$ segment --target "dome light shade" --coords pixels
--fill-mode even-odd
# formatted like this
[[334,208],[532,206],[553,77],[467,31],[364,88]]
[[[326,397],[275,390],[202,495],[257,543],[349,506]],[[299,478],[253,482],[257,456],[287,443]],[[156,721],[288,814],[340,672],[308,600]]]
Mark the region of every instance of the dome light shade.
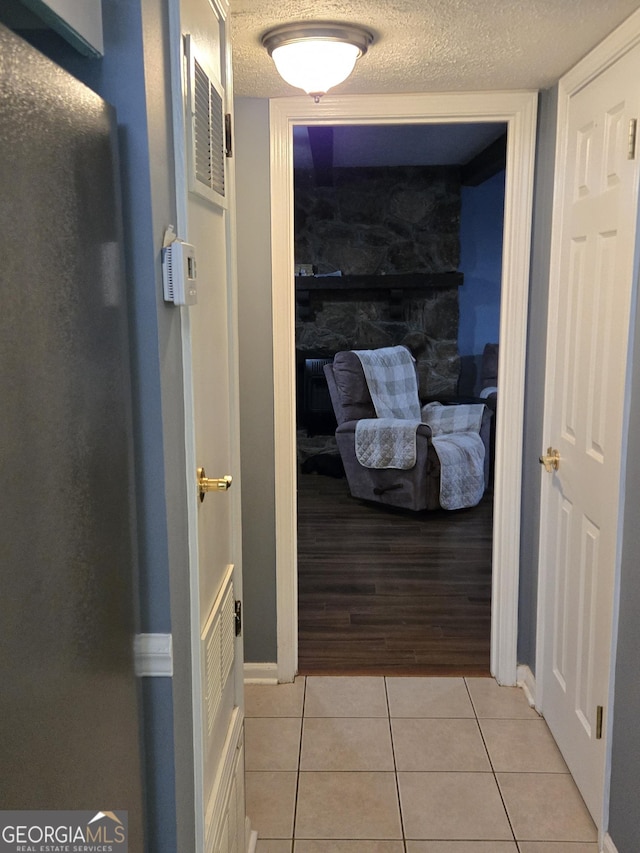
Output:
[[285,81],[313,96],[316,101],[331,88],[344,81],[351,74],[358,58],[364,54],[373,40],[372,34],[362,28],[351,25],[312,22],[308,24],[288,24],[268,31],[262,38],[262,43],[272,57],[278,71]]

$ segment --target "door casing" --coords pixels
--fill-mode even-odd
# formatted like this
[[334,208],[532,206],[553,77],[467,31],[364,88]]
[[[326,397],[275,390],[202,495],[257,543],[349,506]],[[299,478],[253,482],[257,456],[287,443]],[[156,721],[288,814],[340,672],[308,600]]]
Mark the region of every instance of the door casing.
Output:
[[318,105],[308,98],[286,98],[270,100],[271,221],[274,394],[277,619],[278,681],[291,682],[297,671],[297,587],[294,290],[293,141],[293,125],[388,124],[506,122],[508,131],[505,200],[500,337],[501,351],[495,465],[492,588],[491,673],[502,685],[516,684],[522,447],[524,412],[524,387],[537,93],[528,91],[508,92],[411,94],[395,95],[325,96]]

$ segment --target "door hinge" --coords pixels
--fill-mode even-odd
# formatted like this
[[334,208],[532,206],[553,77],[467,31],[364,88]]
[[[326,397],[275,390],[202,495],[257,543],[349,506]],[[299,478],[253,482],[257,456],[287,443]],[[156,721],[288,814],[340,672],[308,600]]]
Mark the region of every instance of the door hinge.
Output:
[[637,118],[631,118],[629,122],[628,145],[628,149],[627,156],[628,160],[634,160],[636,156],[637,121]]
[[235,635],[236,637],[240,635],[242,631],[242,604],[240,600],[236,600],[234,609],[235,625]]
[[603,720],[603,716],[604,712],[603,706],[599,705],[598,704],[596,714],[596,739],[602,739]]
[[232,118],[230,112],[225,115],[225,153],[227,158],[233,157],[232,127]]

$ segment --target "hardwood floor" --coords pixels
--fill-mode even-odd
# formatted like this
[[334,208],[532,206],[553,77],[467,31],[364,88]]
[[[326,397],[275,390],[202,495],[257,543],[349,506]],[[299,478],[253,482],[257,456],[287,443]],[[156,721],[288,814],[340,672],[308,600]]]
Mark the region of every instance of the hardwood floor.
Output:
[[492,498],[487,495],[477,508],[453,512],[440,511],[415,513],[395,510],[355,500],[349,494],[346,480],[313,474],[298,475],[299,672],[303,674],[489,675],[492,524]]

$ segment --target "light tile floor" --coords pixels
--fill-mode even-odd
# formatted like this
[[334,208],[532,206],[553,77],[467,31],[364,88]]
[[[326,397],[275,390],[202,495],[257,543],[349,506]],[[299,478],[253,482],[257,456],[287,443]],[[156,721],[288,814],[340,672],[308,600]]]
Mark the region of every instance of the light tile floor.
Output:
[[256,853],[597,853],[597,831],[545,723],[528,704],[520,688],[502,688],[489,678],[308,677],[286,686],[246,685],[246,774],[247,812],[259,836]]

